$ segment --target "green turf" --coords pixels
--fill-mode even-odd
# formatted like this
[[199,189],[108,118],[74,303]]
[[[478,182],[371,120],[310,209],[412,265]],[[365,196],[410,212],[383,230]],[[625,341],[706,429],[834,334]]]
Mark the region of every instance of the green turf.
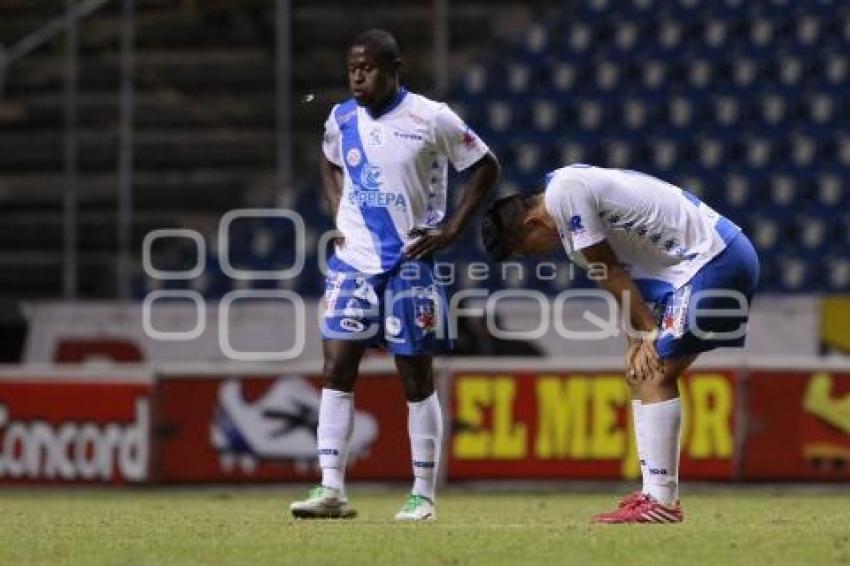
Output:
[[685,499],[686,521],[683,525],[590,526],[587,517],[612,505],[613,496],[559,492],[530,494],[445,493],[439,500],[439,521],[426,524],[396,524],[390,519],[404,500],[402,490],[372,491],[354,488],[351,497],[361,516],[354,521],[296,521],[289,518],[284,506],[296,493],[290,490],[154,491],[0,491],[0,564],[466,564],[691,564],[766,564],[770,565],[850,563],[850,494],[846,491],[833,493],[722,491],[691,495]]

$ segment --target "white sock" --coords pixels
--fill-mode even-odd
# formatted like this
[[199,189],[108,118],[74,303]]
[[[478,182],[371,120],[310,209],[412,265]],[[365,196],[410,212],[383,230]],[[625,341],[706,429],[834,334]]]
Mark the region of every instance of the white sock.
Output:
[[412,493],[434,500],[436,487],[436,478],[439,461],[442,440],[443,424],[441,408],[437,394],[433,394],[421,402],[408,402],[408,429],[410,437],[411,451],[414,480]]
[[646,470],[644,479],[645,491],[656,500],[667,505],[673,504],[678,498],[679,445],[681,422],[681,402],[679,398],[649,404],[643,403],[641,409],[641,418],[643,422],[643,436],[645,443],[644,453],[646,460]]
[[337,489],[344,494],[344,481],[348,442],[352,431],[354,411],[353,402],[353,394],[332,389],[324,388],[322,392],[317,433],[317,446],[319,457],[319,463],[322,470],[322,485]]
[[644,430],[645,426],[642,411],[642,402],[638,399],[632,399],[632,411],[636,442],[637,454],[639,461],[642,480],[642,492],[647,494],[647,480],[648,476],[646,464],[646,441],[644,438]]

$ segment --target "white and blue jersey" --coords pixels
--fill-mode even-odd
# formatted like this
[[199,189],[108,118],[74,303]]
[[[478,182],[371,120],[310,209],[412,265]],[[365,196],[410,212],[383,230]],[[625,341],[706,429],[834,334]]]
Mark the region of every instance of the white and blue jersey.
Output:
[[344,188],[336,218],[336,227],[345,236],[345,245],[336,251],[338,258],[363,273],[375,274],[390,271],[401,261],[405,247],[410,243],[409,233],[412,229],[436,226],[445,216],[447,196],[447,163],[460,172],[488,154],[488,148],[448,106],[402,89],[378,117],[351,99],[335,106],[325,124],[323,151],[327,159],[344,170]]
[[[661,334],[657,346],[662,357],[673,357],[697,353],[721,346],[742,346],[744,335],[732,338],[728,332],[746,322],[746,317],[717,317],[705,316],[695,320],[688,316],[692,296],[701,291],[736,291],[749,302],[757,283],[759,269],[757,256],[750,242],[737,226],[687,191],[654,177],[634,171],[573,164],[548,174],[544,198],[546,209],[555,222],[565,249],[572,261],[586,268],[581,250],[604,240],[608,242],[647,302],[655,306]],[[700,312],[709,309],[733,309],[739,306],[732,298],[704,295],[699,304]],[[706,333],[694,333],[692,326],[696,323]]]
[[344,243],[330,260],[325,293],[325,312],[322,324],[322,336],[326,339],[356,340],[369,345],[383,344],[396,355],[416,355],[433,353],[450,347],[445,293],[434,274],[433,260],[405,260],[404,253],[413,239],[409,233],[416,228],[433,227],[443,220],[446,211],[448,162],[457,170],[464,170],[485,156],[490,150],[448,106],[402,89],[380,115],[374,115],[351,99],[334,107],[325,125],[323,152],[327,159],[344,169],[344,187],[336,217],[336,227],[344,235]]

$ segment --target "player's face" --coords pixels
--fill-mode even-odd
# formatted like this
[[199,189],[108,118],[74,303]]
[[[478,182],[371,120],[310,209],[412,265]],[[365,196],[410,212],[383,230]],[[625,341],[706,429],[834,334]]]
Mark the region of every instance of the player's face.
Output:
[[391,95],[396,87],[394,71],[385,64],[381,65],[374,53],[363,46],[354,45],[350,48],[347,61],[348,76],[350,89],[358,105],[372,107],[377,106]]
[[541,198],[539,203],[529,211],[523,222],[524,237],[516,247],[513,253],[524,256],[538,256],[552,253],[560,244],[560,240],[556,226],[546,211]]
[[550,228],[541,223],[535,223],[525,226],[525,236],[519,243],[513,251],[517,255],[530,257],[546,255],[554,251],[559,245],[559,240],[557,235],[557,231],[553,232]]

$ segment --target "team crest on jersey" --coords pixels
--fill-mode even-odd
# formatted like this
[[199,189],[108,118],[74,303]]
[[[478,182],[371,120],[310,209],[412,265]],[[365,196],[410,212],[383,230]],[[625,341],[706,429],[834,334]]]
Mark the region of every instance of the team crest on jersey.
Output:
[[352,148],[347,151],[346,157],[346,161],[350,167],[354,167],[358,166],[362,160],[362,156],[361,151],[357,148]]
[[368,140],[370,145],[377,147],[383,146],[384,140],[384,134],[383,129],[379,126],[373,126],[368,135]]
[[379,190],[382,184],[382,172],[381,168],[367,163],[361,171],[360,178],[360,184],[363,189],[370,190]]

